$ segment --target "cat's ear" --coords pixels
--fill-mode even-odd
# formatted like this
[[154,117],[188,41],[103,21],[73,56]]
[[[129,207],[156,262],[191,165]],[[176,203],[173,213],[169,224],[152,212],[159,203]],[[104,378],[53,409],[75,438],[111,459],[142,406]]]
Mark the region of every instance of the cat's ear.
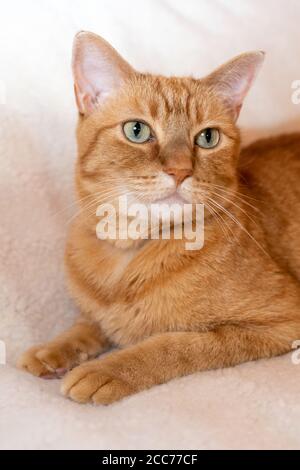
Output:
[[123,83],[135,73],[133,69],[118,53],[108,42],[95,34],[87,32],[80,32],[75,37],[74,41],[72,66],[73,70],[75,94],[78,108],[81,114],[90,114],[109,96],[122,86]]
[[256,51],[254,52],[244,53],[228,62],[209,75],[206,79],[207,83],[212,87],[213,92],[220,96],[231,110],[235,120],[238,118],[244,99],[248,92],[264,60],[265,53],[262,51]]

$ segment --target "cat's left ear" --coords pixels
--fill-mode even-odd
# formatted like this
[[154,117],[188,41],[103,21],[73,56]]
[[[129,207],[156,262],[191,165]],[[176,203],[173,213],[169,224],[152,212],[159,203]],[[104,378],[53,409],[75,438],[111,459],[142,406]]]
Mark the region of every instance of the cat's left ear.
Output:
[[234,120],[238,118],[243,102],[264,60],[265,54],[263,51],[256,51],[254,52],[244,53],[228,62],[209,75],[205,80],[212,89],[213,92],[220,96],[220,97],[232,111]]
[[89,115],[111,95],[122,87],[123,83],[136,73],[134,70],[118,53],[109,43],[99,36],[93,33],[87,32],[80,32],[75,36],[73,50],[73,59],[72,64],[74,80],[74,85],[77,104],[80,114]]

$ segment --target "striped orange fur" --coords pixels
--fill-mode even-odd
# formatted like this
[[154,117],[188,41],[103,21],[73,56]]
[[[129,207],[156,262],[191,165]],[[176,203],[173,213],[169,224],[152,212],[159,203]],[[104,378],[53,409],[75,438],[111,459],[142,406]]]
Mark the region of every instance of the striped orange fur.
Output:
[[[237,365],[242,362],[282,354],[291,350],[293,341],[300,338],[300,191],[300,135],[281,136],[260,141],[241,151],[239,131],[236,122],[243,100],[262,61],[260,52],[243,54],[203,79],[155,76],[136,72],[102,39],[90,33],[81,33],[76,37],[73,64],[76,94],[80,115],[77,133],[78,155],[76,166],[76,182],[80,212],[70,228],[65,257],[70,290],[82,313],[74,327],[49,343],[33,348],[22,356],[19,365],[32,373],[41,376],[73,368],[64,378],[62,392],[76,401],[106,404],[176,377],[204,370]],[[168,184],[176,177],[177,190],[186,202],[205,204],[205,244],[201,250],[186,251],[184,240],[98,240],[95,234],[97,205],[107,202],[115,204],[119,195],[125,194],[133,200],[148,204],[169,196]],[[128,141],[123,132],[123,124],[129,121],[147,122],[154,137],[142,145]],[[205,128],[217,128],[221,139],[215,148],[206,149],[195,145],[195,136]],[[113,346],[120,348],[103,357],[94,358]]]

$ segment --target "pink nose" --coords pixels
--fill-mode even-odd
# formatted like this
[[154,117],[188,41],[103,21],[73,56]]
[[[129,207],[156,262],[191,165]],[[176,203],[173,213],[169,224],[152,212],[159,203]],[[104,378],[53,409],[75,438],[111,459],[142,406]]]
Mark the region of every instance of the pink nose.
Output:
[[175,179],[176,185],[177,186],[178,186],[188,177],[192,175],[192,169],[176,168],[166,168],[164,171]]

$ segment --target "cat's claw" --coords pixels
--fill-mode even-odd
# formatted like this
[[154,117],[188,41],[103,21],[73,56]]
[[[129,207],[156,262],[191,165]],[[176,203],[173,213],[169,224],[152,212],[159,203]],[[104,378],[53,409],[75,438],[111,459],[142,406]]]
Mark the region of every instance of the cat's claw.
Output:
[[64,368],[61,368],[57,369],[50,374],[42,375],[41,378],[45,380],[61,379],[68,371],[68,369]]

